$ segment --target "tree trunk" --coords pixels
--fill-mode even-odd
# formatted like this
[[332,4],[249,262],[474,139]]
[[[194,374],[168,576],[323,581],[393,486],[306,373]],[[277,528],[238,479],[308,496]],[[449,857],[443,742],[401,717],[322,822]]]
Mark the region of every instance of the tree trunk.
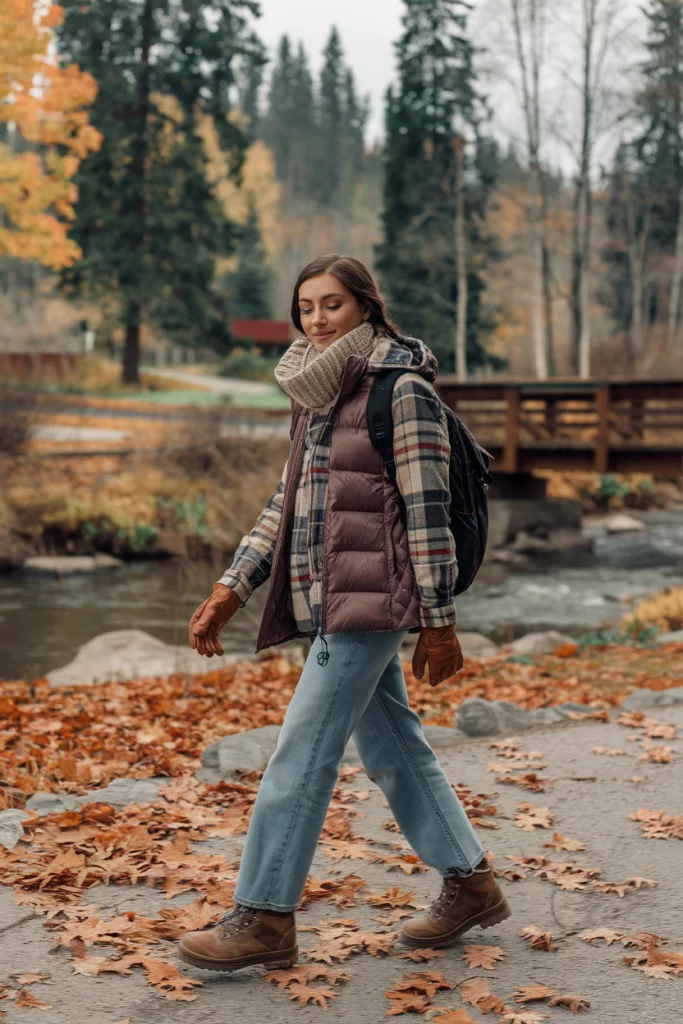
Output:
[[674,266],[671,284],[668,335],[668,348],[673,351],[678,345],[680,340],[678,326],[680,304],[681,282],[683,275],[683,188],[682,186],[679,201],[679,209]]
[[585,379],[590,373],[590,352],[591,338],[589,312],[590,214],[590,191],[591,187],[590,176],[592,149],[593,79],[593,48],[595,43],[597,0],[583,0],[583,33],[582,130],[582,136],[576,185],[575,218],[573,237],[573,272],[571,297],[573,328],[572,332],[574,371]]
[[530,189],[529,202],[532,232],[532,257],[533,261],[531,286],[532,294],[532,338],[535,372],[538,379],[547,379],[548,374],[546,344],[546,334],[544,320],[544,248],[540,204],[540,168],[533,166],[529,177]]
[[128,209],[124,212],[131,220],[133,227],[130,234],[131,252],[124,271],[120,275],[120,283],[126,310],[125,325],[126,329],[122,373],[124,383],[139,383],[140,327],[142,312],[139,295],[143,286],[143,271],[145,263],[145,219],[146,213],[145,178],[148,144],[147,136],[150,100],[150,84],[151,72],[150,53],[153,41],[155,0],[144,0],[141,18],[141,33],[140,56],[137,78],[137,101],[132,120],[131,158],[128,173],[130,185],[128,196]]
[[545,329],[546,366],[548,376],[554,377],[556,373],[554,350],[554,342],[552,296],[552,279],[549,248],[544,237],[543,242],[543,285],[545,312]]
[[454,141],[456,176],[456,207],[455,230],[458,298],[457,304],[456,349],[456,373],[460,380],[467,380],[467,319],[468,297],[468,274],[466,242],[465,192],[464,175],[464,138],[456,137]]
[[126,326],[125,341],[123,355],[123,382],[130,384],[139,384],[139,378],[140,332],[140,322]]

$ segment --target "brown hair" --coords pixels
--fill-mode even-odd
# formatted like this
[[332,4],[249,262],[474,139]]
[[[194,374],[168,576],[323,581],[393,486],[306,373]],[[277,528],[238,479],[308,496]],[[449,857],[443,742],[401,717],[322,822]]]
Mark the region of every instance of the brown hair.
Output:
[[319,257],[311,262],[301,271],[294,288],[291,310],[292,321],[298,330],[303,331],[299,305],[299,290],[305,281],[329,272],[348,288],[362,309],[369,311],[368,322],[372,324],[377,334],[380,329],[391,337],[396,338],[400,336],[400,328],[390,320],[386,312],[384,300],[372,275],[365,265],[353,257],[336,254],[331,254]]

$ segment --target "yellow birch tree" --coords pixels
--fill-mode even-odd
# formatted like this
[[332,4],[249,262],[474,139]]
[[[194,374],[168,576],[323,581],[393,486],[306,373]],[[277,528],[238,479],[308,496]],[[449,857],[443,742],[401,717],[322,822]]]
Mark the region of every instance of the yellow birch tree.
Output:
[[62,7],[34,0],[0,0],[0,121],[9,124],[0,140],[0,255],[39,262],[53,269],[69,266],[80,256],[80,249],[68,236],[69,222],[74,219],[77,190],[72,179],[82,159],[100,147],[101,135],[89,122],[85,107],[93,101],[97,92],[96,80],[75,66],[61,68],[56,60],[53,30],[63,19]]

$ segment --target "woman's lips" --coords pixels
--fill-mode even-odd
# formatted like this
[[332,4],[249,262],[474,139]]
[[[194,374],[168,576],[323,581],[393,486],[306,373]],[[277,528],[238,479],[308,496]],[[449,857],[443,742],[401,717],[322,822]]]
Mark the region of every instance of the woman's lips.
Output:
[[315,337],[321,340],[323,340],[332,336],[335,332],[336,331],[331,331],[324,333],[316,334]]

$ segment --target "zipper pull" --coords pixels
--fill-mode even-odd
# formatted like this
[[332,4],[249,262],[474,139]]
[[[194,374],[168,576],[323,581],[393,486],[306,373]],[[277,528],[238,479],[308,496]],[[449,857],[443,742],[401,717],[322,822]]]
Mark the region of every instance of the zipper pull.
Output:
[[322,667],[326,666],[329,661],[329,653],[327,641],[322,633],[322,628],[320,628],[318,633],[323,649],[318,653],[317,658],[318,664]]

